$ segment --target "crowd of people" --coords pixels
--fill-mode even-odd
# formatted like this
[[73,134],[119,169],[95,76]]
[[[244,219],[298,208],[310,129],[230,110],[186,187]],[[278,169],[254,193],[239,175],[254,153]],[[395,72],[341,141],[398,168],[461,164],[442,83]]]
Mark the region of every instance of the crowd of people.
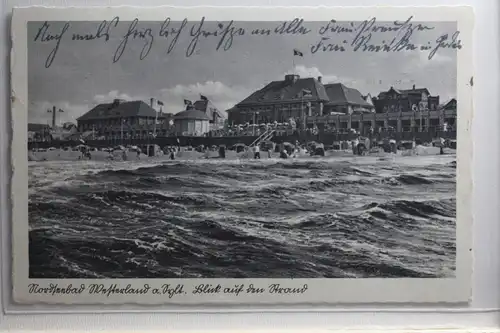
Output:
[[319,134],[319,130],[317,126],[309,127],[311,128],[301,129],[299,128],[292,123],[279,123],[275,123],[267,124],[251,124],[237,125],[229,126],[223,129],[213,130],[206,134],[206,136],[211,137],[220,137],[243,136],[259,136],[266,132],[270,131],[274,131],[274,135],[278,136],[293,135],[301,132],[305,132],[312,135],[316,135]]

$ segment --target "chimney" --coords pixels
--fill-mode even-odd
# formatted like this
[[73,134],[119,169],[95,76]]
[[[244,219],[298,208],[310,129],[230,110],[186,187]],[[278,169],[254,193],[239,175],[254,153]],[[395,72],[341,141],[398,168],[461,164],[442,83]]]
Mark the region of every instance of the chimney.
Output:
[[322,83],[322,76],[318,76],[318,78],[317,79],[319,83]]
[[150,101],[150,107],[153,108],[155,108],[153,106],[154,102],[154,98],[151,98]]
[[293,74],[288,74],[286,75],[285,76],[285,82],[289,82],[294,83],[298,81],[300,77],[299,75]]
[[413,90],[415,90],[415,83],[413,86]]

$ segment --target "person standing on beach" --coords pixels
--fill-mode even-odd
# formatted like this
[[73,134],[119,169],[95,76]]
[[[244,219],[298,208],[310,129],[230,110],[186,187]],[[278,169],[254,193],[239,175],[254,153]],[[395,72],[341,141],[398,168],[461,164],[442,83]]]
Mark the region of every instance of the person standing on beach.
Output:
[[440,137],[439,145],[440,149],[440,155],[444,155],[445,140],[444,139]]
[[81,145],[80,148],[80,153],[81,155],[79,159],[84,159],[85,155],[85,146]]
[[357,155],[358,151],[358,147],[359,141],[356,137],[355,139],[351,141],[351,145],[353,153],[353,155]]
[[260,159],[260,148],[258,144],[256,144],[254,148],[254,159]]

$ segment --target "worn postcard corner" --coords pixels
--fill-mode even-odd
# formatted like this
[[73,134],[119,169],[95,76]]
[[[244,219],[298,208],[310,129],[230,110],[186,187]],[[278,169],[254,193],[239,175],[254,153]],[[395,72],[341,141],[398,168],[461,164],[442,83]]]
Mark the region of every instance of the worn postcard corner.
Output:
[[454,7],[258,8],[247,7],[149,8],[118,7],[58,9],[35,7],[14,10],[12,37],[13,205],[13,293],[17,303],[187,305],[283,305],[353,303],[457,303],[470,301],[472,264],[471,253],[471,158],[473,11],[469,6]]

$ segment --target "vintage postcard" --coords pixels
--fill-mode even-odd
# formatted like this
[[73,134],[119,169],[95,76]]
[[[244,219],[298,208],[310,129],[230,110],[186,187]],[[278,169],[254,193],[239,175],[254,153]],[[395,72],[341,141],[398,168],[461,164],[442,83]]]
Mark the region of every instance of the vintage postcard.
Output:
[[12,95],[13,296],[17,303],[188,305],[271,305],[397,302],[467,302],[471,295],[471,182],[473,83],[472,53],[473,11],[467,7],[381,7],[331,8],[159,7],[55,8],[31,7],[14,9],[12,25]]

